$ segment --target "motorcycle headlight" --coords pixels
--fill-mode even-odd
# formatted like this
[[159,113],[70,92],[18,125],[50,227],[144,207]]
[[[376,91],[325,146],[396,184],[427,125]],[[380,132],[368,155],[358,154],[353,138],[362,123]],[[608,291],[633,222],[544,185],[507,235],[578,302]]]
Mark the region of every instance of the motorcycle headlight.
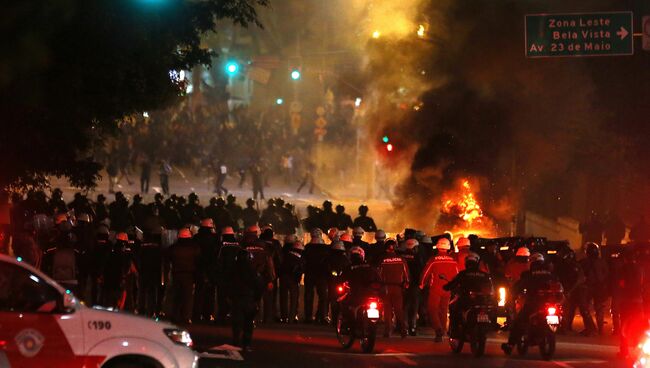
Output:
[[180,329],[165,329],[164,331],[167,336],[172,342],[176,344],[181,345],[188,347],[192,347],[193,343],[190,335],[188,331]]
[[506,288],[504,287],[500,287],[498,290],[499,297],[498,302],[498,306],[501,307],[505,306],[506,302]]

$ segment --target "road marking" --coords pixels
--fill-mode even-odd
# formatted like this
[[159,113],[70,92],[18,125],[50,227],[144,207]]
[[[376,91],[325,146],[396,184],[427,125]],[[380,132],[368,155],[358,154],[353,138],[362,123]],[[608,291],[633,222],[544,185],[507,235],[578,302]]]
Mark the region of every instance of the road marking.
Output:
[[553,361],[551,362],[563,368],[572,368],[574,367],[569,364],[564,362],[558,361]]
[[409,366],[416,366],[418,365],[415,361],[411,359],[407,356],[403,356],[399,355],[398,356],[394,356],[395,358],[404,364],[408,365]]

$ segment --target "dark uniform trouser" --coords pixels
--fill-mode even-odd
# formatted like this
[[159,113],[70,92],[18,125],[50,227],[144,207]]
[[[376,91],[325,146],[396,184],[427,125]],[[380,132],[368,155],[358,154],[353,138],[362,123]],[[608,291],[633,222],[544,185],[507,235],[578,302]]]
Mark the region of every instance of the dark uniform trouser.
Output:
[[417,317],[419,305],[420,295],[420,288],[416,285],[411,285],[406,291],[404,298],[404,310],[405,310],[408,323],[408,328],[411,330],[415,330],[417,323]]
[[327,296],[327,278],[320,278],[312,276],[305,276],[305,286],[304,303],[305,319],[310,321],[313,317],[313,312],[314,290],[315,288],[318,295],[318,305],[316,315],[316,320],[321,320],[325,318],[327,313],[327,305],[328,301]]
[[202,319],[209,321],[211,316],[214,314],[214,307],[215,289],[213,283],[206,278],[202,280],[198,280],[196,284],[196,292],[194,304],[193,319],[197,322]]
[[405,334],[406,332],[406,327],[404,322],[403,303],[403,290],[401,286],[393,285],[386,285],[387,294],[384,300],[384,327],[385,325],[384,334],[390,334],[392,327],[392,315],[395,314],[396,325],[399,329],[400,333]]
[[[607,296],[602,290],[597,290],[587,289],[582,295],[580,302],[580,308],[589,311],[590,304],[593,302],[593,307],[595,311],[596,319],[596,324],[599,332],[602,330],[604,323],[605,305],[607,300]],[[585,322],[585,329],[592,332],[596,330],[594,324],[591,314],[588,313]]]
[[219,323],[225,323],[227,316],[231,311],[230,300],[228,296],[228,291],[229,289],[226,283],[222,282],[217,282],[217,312],[216,321]]
[[252,341],[254,325],[254,319],[257,312],[257,304],[253,297],[235,297],[231,299],[232,303],[232,321],[233,343],[236,346],[246,347],[250,345]]
[[274,322],[274,313],[275,307],[274,307],[276,287],[274,282],[274,285],[272,290],[265,289],[262,298],[263,307],[262,314],[262,318],[263,322],[267,323]]
[[280,311],[282,319],[294,319],[297,315],[298,302],[299,292],[299,282],[291,278],[293,277],[281,277],[280,280],[279,292],[280,294]]
[[584,302],[586,290],[577,289],[566,298],[564,308],[565,315],[563,319],[563,329],[567,331],[571,330],[575,315],[576,308],[578,309],[583,320],[585,329],[589,331],[595,331],[595,327],[590,314],[589,304]]
[[139,291],[138,304],[139,313],[148,316],[153,316],[154,314],[159,312],[158,308],[159,302],[159,294],[160,290],[159,286],[156,282],[150,283],[145,281],[141,279]]
[[183,322],[191,318],[194,290],[194,285],[195,279],[193,273],[177,273],[172,276],[173,280],[172,289],[173,310],[172,317],[174,322]]

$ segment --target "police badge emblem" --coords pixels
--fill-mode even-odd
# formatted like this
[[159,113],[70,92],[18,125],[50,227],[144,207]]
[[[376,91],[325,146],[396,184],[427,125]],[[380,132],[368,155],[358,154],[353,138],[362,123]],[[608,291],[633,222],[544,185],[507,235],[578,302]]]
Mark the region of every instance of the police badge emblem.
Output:
[[40,351],[43,346],[44,342],[44,337],[41,333],[36,330],[32,329],[24,329],[15,337],[15,341],[19,351],[24,356],[30,358],[36,356]]

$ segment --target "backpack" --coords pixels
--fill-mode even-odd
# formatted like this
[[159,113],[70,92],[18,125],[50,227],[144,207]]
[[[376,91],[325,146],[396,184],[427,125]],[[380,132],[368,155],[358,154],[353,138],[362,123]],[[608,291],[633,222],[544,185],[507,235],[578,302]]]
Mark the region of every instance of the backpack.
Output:
[[72,283],[72,282],[76,283],[77,276],[76,263],[76,252],[71,248],[56,249],[53,256],[52,269],[52,276],[54,280],[61,282]]

